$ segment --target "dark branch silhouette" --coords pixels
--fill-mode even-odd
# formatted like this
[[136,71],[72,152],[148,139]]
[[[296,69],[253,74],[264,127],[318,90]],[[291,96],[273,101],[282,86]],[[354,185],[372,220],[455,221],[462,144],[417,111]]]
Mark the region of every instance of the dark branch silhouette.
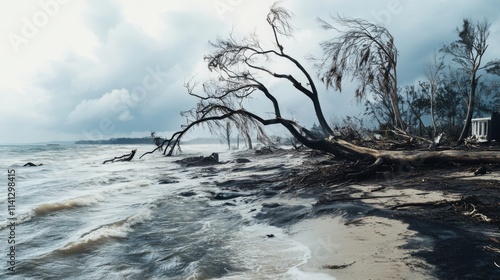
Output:
[[117,157],[114,158],[109,160],[106,160],[102,163],[105,164],[109,162],[113,162],[131,161],[135,155],[137,150],[138,149],[135,149],[131,151],[131,153]]
[[[225,128],[229,122],[244,134],[248,135],[250,131],[256,131],[258,137],[266,137],[264,126],[279,125],[287,129],[297,141],[312,149],[328,152],[337,158],[368,163],[374,168],[386,163],[396,163],[405,162],[410,165],[416,165],[431,161],[463,161],[500,162],[500,154],[496,153],[466,152],[468,156],[464,157],[464,151],[387,151],[355,145],[337,136],[327,122],[324,116],[315,82],[305,68],[298,60],[287,54],[280,40],[281,36],[291,36],[292,29],[288,23],[291,13],[275,5],[270,10],[267,21],[274,37],[274,48],[263,48],[255,34],[238,40],[231,34],[227,39],[219,39],[211,44],[215,51],[204,57],[209,69],[216,77],[206,81],[201,92],[195,93],[196,83],[186,82],[187,93],[199,99],[196,107],[180,114],[185,117],[186,123],[181,130],[173,134],[170,139],[165,139],[160,147],[165,147],[164,154],[171,155],[179,147],[181,139],[188,131],[198,126],[208,127],[211,131]],[[335,83],[339,73],[346,71],[353,71],[365,78],[355,95],[364,95],[367,87],[390,96],[393,109],[397,112],[396,83],[396,63],[397,51],[394,45],[392,36],[383,28],[366,22],[346,19],[345,24],[358,30],[347,37],[351,41],[351,45],[340,45],[345,51],[342,58],[325,58],[325,65],[334,65],[339,61],[346,63],[345,68],[326,73],[323,79],[327,85]],[[311,132],[296,121],[283,115],[279,100],[292,96],[302,96],[309,101],[321,129],[327,136]],[[258,111],[249,111],[244,107],[251,98],[259,99],[259,103],[271,107],[273,111],[268,117],[262,117]],[[279,82],[293,89],[278,93],[269,85],[269,81]],[[288,63],[290,73],[281,73],[273,69],[276,61]],[[334,55],[337,50],[325,51],[325,56]],[[396,132],[410,139],[402,129]],[[396,125],[402,126],[396,113]],[[359,56],[353,58],[349,55],[351,51]],[[330,45],[340,43],[334,40]],[[352,65],[360,66],[353,69]],[[361,45],[355,46],[360,41]]]
[[335,23],[345,27],[345,30],[338,28],[323,20],[319,20],[325,30],[334,30],[340,33],[339,36],[321,43],[324,53],[324,57],[320,59],[318,65],[320,79],[328,86],[332,86],[340,91],[344,80],[350,76],[359,83],[354,94],[360,100],[365,98],[368,92],[389,97],[394,117],[392,121],[395,126],[400,129],[404,128],[398,103],[397,66],[398,51],[394,43],[394,38],[386,28],[361,19],[353,19],[341,17],[332,18]]

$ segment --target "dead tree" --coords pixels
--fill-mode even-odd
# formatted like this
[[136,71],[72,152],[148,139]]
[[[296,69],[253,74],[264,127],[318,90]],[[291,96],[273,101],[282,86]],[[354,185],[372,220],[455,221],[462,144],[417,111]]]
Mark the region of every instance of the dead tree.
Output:
[[341,91],[343,80],[351,76],[359,83],[354,95],[360,100],[365,98],[368,92],[380,95],[383,100],[386,96],[390,100],[392,113],[394,118],[392,121],[396,128],[403,129],[403,123],[398,103],[397,66],[398,51],[394,43],[394,38],[386,28],[361,19],[354,19],[339,17],[332,18],[335,23],[346,28],[340,29],[325,21],[320,19],[323,28],[341,33],[339,36],[321,43],[325,56],[318,63],[320,79],[328,86],[332,86]]
[[[231,34],[228,39],[220,39],[213,43],[214,52],[205,57],[209,69],[216,77],[204,83],[202,93],[195,93],[194,86],[188,86],[188,93],[198,98],[198,104],[192,110],[182,113],[187,121],[180,131],[173,134],[170,139],[165,139],[163,143],[166,155],[172,155],[185,133],[197,126],[204,125],[214,128],[224,125],[228,120],[237,126],[240,131],[257,130],[258,136],[264,134],[264,126],[279,125],[287,129],[295,139],[309,148],[328,152],[337,158],[355,161],[360,160],[376,167],[382,164],[392,162],[399,163],[403,161],[410,165],[416,165],[431,161],[465,161],[500,162],[500,153],[489,152],[485,153],[470,153],[458,151],[427,151],[423,152],[411,151],[388,151],[358,146],[335,136],[333,131],[325,119],[319,98],[319,93],[315,81],[302,64],[285,51],[280,39],[284,36],[291,36],[292,29],[289,24],[290,12],[274,4],[266,18],[274,39],[274,47],[264,48],[255,34],[237,41]],[[328,137],[319,137],[294,120],[285,116],[282,112],[279,99],[288,97],[293,94],[305,96],[310,102],[319,124]],[[243,104],[253,98],[259,98],[260,105],[266,102],[273,110],[273,115],[262,116],[257,113],[246,110]],[[294,89],[283,92],[273,92],[262,77],[267,77],[288,85]],[[273,61],[281,61],[289,65],[290,72],[284,73],[273,70]],[[388,70],[392,69],[395,65],[386,66]]]
[[113,162],[111,163],[117,162],[130,161],[132,160],[136,153],[137,149],[135,149],[131,151],[131,153],[123,155],[119,157],[115,157],[113,158],[114,159],[106,160],[102,163],[105,164],[109,162]]
[[487,20],[480,22],[473,23],[470,19],[464,19],[462,29],[457,31],[459,39],[451,44],[443,46],[441,52],[452,56],[453,61],[469,76],[469,82],[467,110],[466,120],[458,141],[460,144],[466,138],[470,130],[472,117],[475,109],[476,91],[481,75],[479,73],[482,69],[489,73],[500,75],[500,58],[490,61],[483,65],[482,60],[485,53],[488,47],[487,41],[490,33],[489,29],[491,25]]
[[442,80],[442,75],[441,73],[445,66],[442,60],[438,58],[436,53],[435,53],[432,60],[426,62],[425,75],[429,83],[429,89],[428,96],[430,103],[430,115],[433,129],[432,136],[433,145],[437,144],[436,143],[435,139],[437,135],[437,127],[435,117],[435,103],[438,87]]

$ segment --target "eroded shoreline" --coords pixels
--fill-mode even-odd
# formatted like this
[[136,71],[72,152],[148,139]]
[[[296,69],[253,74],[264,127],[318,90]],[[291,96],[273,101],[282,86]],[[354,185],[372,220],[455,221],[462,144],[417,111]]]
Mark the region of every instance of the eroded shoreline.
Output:
[[[292,237],[309,247],[312,253],[310,260],[300,268],[306,271],[327,273],[339,279],[398,279],[413,278],[436,279],[500,279],[500,269],[495,264],[500,264],[500,210],[499,165],[490,166],[492,173],[485,176],[475,176],[469,171],[474,166],[430,167],[396,173],[386,178],[363,181],[332,182],[332,178],[328,177],[328,170],[342,168],[342,162],[333,162],[326,156],[317,155],[310,157],[308,152],[281,150],[271,154],[257,156],[252,152],[241,152],[236,155],[251,161],[231,161],[214,167],[200,168],[201,172],[210,172],[222,192],[253,194],[226,201],[228,207],[241,203],[249,203],[261,206],[254,212],[253,217],[261,222],[287,229]],[[287,157],[290,164],[266,165],[266,158]],[[288,203],[294,198],[308,198],[311,205]],[[222,179],[215,176],[221,170],[229,171],[233,175]],[[244,178],[237,176],[238,171],[251,171],[256,175]]]

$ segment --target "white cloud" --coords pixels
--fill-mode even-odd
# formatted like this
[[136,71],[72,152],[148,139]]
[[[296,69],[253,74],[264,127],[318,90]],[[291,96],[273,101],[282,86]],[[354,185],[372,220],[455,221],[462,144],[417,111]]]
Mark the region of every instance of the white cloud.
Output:
[[97,44],[95,37],[84,25],[81,18],[81,12],[85,7],[85,1],[66,1],[44,0],[42,1],[2,1],[0,12],[0,33],[3,37],[0,41],[0,60],[2,64],[0,68],[0,83],[6,88],[21,90],[27,90],[30,85],[26,82],[39,72],[44,70],[50,62],[63,59],[66,53],[71,52],[81,56],[93,58],[92,50]]
[[104,118],[115,119],[122,121],[128,121],[134,118],[130,110],[137,105],[137,101],[134,100],[128,90],[124,89],[115,89],[110,92],[106,93],[101,97],[97,99],[90,99],[81,101],[67,117],[66,124],[74,124],[83,122],[99,120]]

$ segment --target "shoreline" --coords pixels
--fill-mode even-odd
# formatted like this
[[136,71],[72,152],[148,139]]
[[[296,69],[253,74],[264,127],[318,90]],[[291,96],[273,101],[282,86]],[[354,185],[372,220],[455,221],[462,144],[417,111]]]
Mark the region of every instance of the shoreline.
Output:
[[[329,183],[329,170],[343,166],[341,162],[331,161],[328,155],[312,156],[306,152],[279,150],[270,154],[256,155],[247,151],[234,156],[250,157],[257,176],[253,178],[231,178],[230,184],[218,183],[223,191],[256,191],[253,203],[260,204],[275,200],[282,202],[277,208],[262,209],[258,215],[263,222],[286,229],[292,239],[308,247],[311,251],[311,258],[297,269],[305,272],[327,274],[337,279],[464,279],[487,279],[491,277],[500,279],[500,269],[493,264],[500,263],[500,210],[499,165],[490,166],[493,172],[485,176],[475,176],[469,172],[473,166],[431,166],[403,172],[399,171],[390,177],[359,182],[343,182]],[[262,175],[258,168],[271,157],[287,157],[290,164],[267,169]],[[302,209],[292,202],[294,198],[309,199],[308,205]]]
[[[500,268],[494,265],[500,263],[500,194],[499,179],[500,165],[489,165],[491,173],[484,176],[474,176],[472,172],[478,166],[468,165],[454,165],[448,166],[428,165],[407,169],[398,165],[392,172],[378,174],[378,178],[356,180],[340,179],[336,176],[345,168],[344,162],[332,160],[328,155],[314,154],[309,151],[300,151],[277,149],[264,154],[248,151],[232,153],[229,161],[213,164],[210,172],[215,177],[218,172],[229,174],[213,181],[219,192],[234,195],[240,193],[241,198],[225,204],[229,207],[244,203],[253,208],[248,215],[258,223],[263,223],[281,228],[295,241],[309,248],[311,255],[306,263],[294,268],[309,274],[327,275],[339,279],[500,279]],[[246,172],[254,175],[241,176],[240,172]],[[213,193],[214,199],[221,193]]]

